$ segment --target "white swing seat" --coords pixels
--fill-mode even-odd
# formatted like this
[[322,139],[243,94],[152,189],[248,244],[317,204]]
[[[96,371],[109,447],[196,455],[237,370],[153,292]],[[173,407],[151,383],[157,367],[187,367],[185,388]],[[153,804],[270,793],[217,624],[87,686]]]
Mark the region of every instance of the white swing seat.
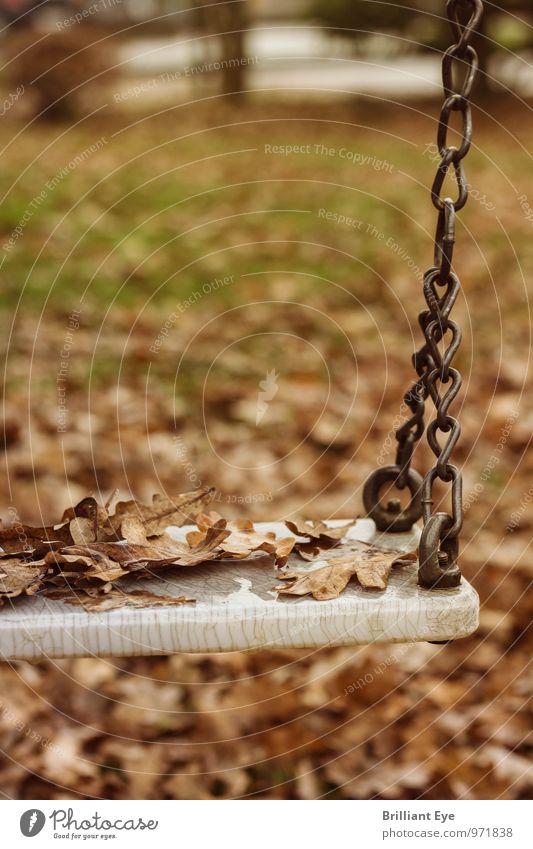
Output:
[[[463,578],[459,587],[445,590],[427,590],[417,586],[417,563],[393,570],[386,591],[362,589],[355,580],[334,600],[318,601],[310,597],[290,597],[278,594],[271,589],[279,582],[279,573],[259,562],[247,560],[168,570],[157,577],[136,582],[135,587],[166,595],[189,596],[196,599],[196,604],[136,608],[128,607],[97,613],[86,612],[83,608],[41,596],[18,599],[0,610],[0,656],[3,660],[98,656],[136,656],[191,652],[220,652],[255,649],[304,648],[369,644],[379,642],[446,641],[468,636],[478,627],[479,598],[471,585]],[[378,534],[371,519],[359,519],[344,539],[359,539],[384,547],[410,551],[417,547],[419,529],[403,534]],[[304,570],[316,567],[318,562],[306,563],[292,554],[286,568]],[[272,530],[279,535],[288,535],[285,526],[280,523],[256,524],[257,529]],[[188,528],[170,528],[168,532],[180,540]],[[335,550],[342,556],[342,542]],[[327,523],[333,526],[345,524],[339,521]]]

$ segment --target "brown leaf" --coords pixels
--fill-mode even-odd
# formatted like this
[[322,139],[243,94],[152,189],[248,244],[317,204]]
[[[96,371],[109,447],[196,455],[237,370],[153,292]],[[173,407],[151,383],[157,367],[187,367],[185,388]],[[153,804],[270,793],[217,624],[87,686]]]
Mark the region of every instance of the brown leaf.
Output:
[[141,521],[145,527],[147,537],[157,536],[165,531],[168,526],[180,526],[192,522],[196,517],[214,497],[216,491],[212,488],[205,488],[174,496],[155,494],[152,500],[152,505],[148,506],[134,500],[120,502],[116,505],[115,514],[110,520],[113,527],[117,530],[125,517],[134,517]]
[[219,526],[221,522],[225,528],[226,524],[226,520],[215,511],[210,511],[208,514],[202,511],[196,516],[195,521],[199,530],[203,533],[206,533],[209,528]]
[[227,522],[217,513],[213,511],[208,514],[203,513],[198,516],[196,520],[199,530],[189,532],[186,537],[190,545],[198,545],[210,529],[220,529],[227,528],[229,536],[221,542],[220,547],[226,558],[245,559],[255,552],[263,551],[269,554],[274,554],[276,565],[280,566],[285,564],[296,541],[294,537],[277,538],[275,533],[271,531],[263,532],[256,531],[252,521],[248,519],[238,519]]
[[98,543],[92,543],[86,546],[70,546],[62,549],[61,554],[68,555],[78,555],[94,560],[96,555],[101,555],[118,564],[128,571],[167,565],[186,566],[192,566],[221,557],[220,543],[231,533],[224,529],[211,528],[199,544],[192,548],[186,544],[173,540],[168,534],[158,538],[156,543],[126,543],[120,542]]
[[23,594],[32,595],[40,588],[43,575],[46,573],[46,567],[43,565],[28,564],[15,558],[6,558],[0,561],[0,596],[7,597],[13,597]]
[[387,554],[379,555],[360,562],[354,563],[353,555],[343,556],[329,560],[331,567],[350,568],[354,571],[361,586],[371,589],[386,589],[387,583],[392,567],[392,563],[396,558],[398,554]]
[[355,573],[353,566],[329,566],[307,572],[290,571],[279,575],[279,578],[290,583],[273,588],[277,593],[300,596],[310,594],[317,600],[329,600],[339,596]]
[[295,548],[296,551],[303,560],[311,561],[321,553],[321,548],[314,543],[296,543]]
[[276,540],[275,557],[276,555],[276,565],[280,567],[285,565],[295,545],[296,541],[293,537],[284,537],[284,538]]
[[89,612],[102,612],[126,606],[133,606],[139,608],[159,606],[181,605],[187,603],[195,603],[194,599],[183,596],[178,597],[172,596],[162,596],[146,591],[123,592],[114,589],[105,594],[93,596],[83,592],[75,594],[68,590],[48,591],[45,596],[55,600],[61,600],[66,603],[82,607]]
[[100,552],[93,552],[89,549],[84,549],[85,553],[80,553],[80,548],[71,546],[60,552],[49,552],[44,559],[46,566],[57,567],[59,577],[68,579],[70,584],[78,579],[93,579],[104,582],[115,581],[129,573],[120,566],[120,565]]
[[219,530],[225,530],[227,527],[227,522],[217,513],[213,511],[208,514],[200,513],[196,518],[196,522],[198,530],[191,531],[186,534],[186,538],[188,543],[191,547],[195,547],[202,543],[206,538],[207,533],[212,529]]
[[328,549],[333,547],[344,537],[347,532],[356,522],[351,522],[341,527],[335,528],[331,528],[323,522],[306,521],[302,519],[295,519],[284,522],[292,532],[300,536],[309,538],[307,542],[296,541],[294,549],[304,560],[310,561],[324,549]]
[[300,596],[310,594],[317,600],[328,600],[338,597],[353,576],[357,577],[362,587],[384,590],[393,565],[403,565],[417,559],[416,552],[407,553],[387,550],[354,542],[351,553],[328,560],[328,565],[311,571],[289,571],[279,575],[280,579],[289,582],[285,585],[281,585],[274,588],[279,593]]
[[134,516],[128,516],[122,520],[120,527],[120,535],[124,540],[130,544],[148,544],[145,525],[143,523],[140,519]]
[[310,541],[314,540],[319,545],[326,547],[325,543],[333,543],[338,541],[344,537],[347,532],[355,523],[355,521],[350,522],[340,527],[332,528],[322,522],[307,521],[299,518],[292,520],[286,520],[285,524],[291,531],[299,536],[308,537]]
[[230,524],[228,537],[221,542],[220,547],[226,556],[237,559],[246,558],[252,553],[258,551],[264,551],[268,553],[275,553],[276,549],[276,534],[272,532],[256,532],[253,527],[242,530],[236,528],[232,529]]
[[69,522],[69,530],[74,544],[78,544],[83,545],[95,541],[96,537],[94,525],[94,521],[88,518],[80,517],[76,517]]
[[[193,547],[188,548],[183,546],[179,559],[175,561],[176,565],[180,565],[193,566],[209,560],[217,559],[221,555],[220,544],[229,536],[230,531],[224,527],[216,526],[208,530],[204,539],[200,541]],[[182,545],[172,540],[171,540],[174,546]]]
[[56,548],[62,545],[73,543],[68,523],[57,527],[34,527],[17,523],[12,527],[0,530],[0,545],[5,553],[13,554],[41,556],[52,548]]
[[[69,522],[77,517],[86,518],[96,524],[99,516],[99,512],[106,509],[101,507],[92,495],[81,500],[76,506],[68,508],[64,511],[61,522]],[[104,518],[100,512],[100,519]],[[107,519],[107,510],[105,514]]]

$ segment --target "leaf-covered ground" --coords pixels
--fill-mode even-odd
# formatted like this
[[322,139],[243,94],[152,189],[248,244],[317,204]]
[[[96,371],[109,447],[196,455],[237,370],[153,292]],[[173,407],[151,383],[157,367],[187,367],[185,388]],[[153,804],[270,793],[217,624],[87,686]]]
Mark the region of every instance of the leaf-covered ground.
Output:
[[[228,518],[350,518],[361,512],[361,484],[375,465],[392,460],[393,429],[405,415],[400,399],[411,378],[410,356],[419,339],[416,316],[422,305],[420,273],[430,263],[435,216],[426,190],[434,171],[435,121],[420,108],[264,102],[236,110],[187,106],[152,119],[141,114],[27,129],[9,115],[0,128],[1,328],[5,362],[1,507],[5,522],[46,524],[89,491],[105,500],[111,491],[147,501],[154,491],[181,492],[212,484],[222,492],[215,509]],[[466,330],[459,361],[466,377],[458,405],[464,430],[455,456],[464,469],[466,514],[461,567],[482,595],[481,627],[474,637],[448,646],[420,645],[121,660],[101,658],[0,665],[1,792],[8,798],[211,798],[255,795],[267,798],[523,798],[532,795],[530,545],[533,520],[529,295],[533,257],[527,184],[533,171],[528,146],[533,126],[528,107],[499,104],[493,119],[476,113],[476,144],[467,163],[472,196],[458,227],[457,265],[465,288],[456,310]],[[423,470],[431,458],[421,445],[414,463]]]

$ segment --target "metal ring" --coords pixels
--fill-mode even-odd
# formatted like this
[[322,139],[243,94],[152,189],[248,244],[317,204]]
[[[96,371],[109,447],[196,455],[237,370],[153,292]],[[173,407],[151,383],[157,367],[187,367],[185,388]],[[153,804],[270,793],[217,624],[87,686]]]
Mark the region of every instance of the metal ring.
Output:
[[[460,345],[462,334],[461,330],[457,323],[449,319],[443,320],[435,320],[428,323],[426,330],[426,337],[429,349],[436,368],[440,369],[441,381],[447,382],[449,378],[449,370],[454,357]],[[452,338],[446,348],[442,357],[438,348],[438,344],[449,330],[452,334]]]
[[463,166],[461,160],[455,161],[456,148],[447,148],[442,157],[442,160],[438,168],[431,190],[432,201],[436,209],[440,210],[444,208],[444,200],[440,198],[440,193],[450,166],[453,164],[455,178],[458,188],[458,196],[454,203],[455,211],[458,211],[464,207],[468,198],[468,186]]
[[[456,163],[464,158],[470,149],[472,137],[472,117],[470,103],[458,94],[452,94],[445,101],[441,109],[437,133],[437,145],[441,157],[448,151],[454,151],[453,158],[453,162]],[[463,120],[463,125],[461,131],[461,143],[459,147],[448,145],[448,138],[447,140],[450,119],[452,112],[460,112]]]
[[435,239],[434,261],[435,266],[439,267],[439,273],[436,282],[442,286],[447,284],[450,274],[452,265],[453,253],[455,241],[455,209],[454,204],[451,198],[445,198],[443,202],[445,207],[439,211]]
[[[458,94],[465,99],[469,99],[476,77],[479,63],[477,54],[475,50],[472,46],[468,45],[463,55],[460,55],[461,51],[457,43],[447,49],[443,57],[442,72],[443,86],[446,98],[453,94]],[[462,88],[460,92],[455,92],[453,88],[453,60],[463,62],[466,66],[466,73]]]
[[[447,289],[441,294],[438,294],[435,288],[435,283],[439,283],[439,268],[432,268],[424,275],[423,288],[424,296],[428,304],[437,302],[439,314],[443,320],[448,318],[460,292],[460,283],[457,275],[451,271],[446,282]],[[425,329],[434,317],[434,314],[430,314],[421,329],[425,332]],[[432,297],[429,296],[431,292]]]
[[457,0],[447,0],[447,13],[454,36],[458,42],[457,46],[460,52],[464,51],[478,26],[483,12],[483,3],[479,0],[469,0],[469,2],[461,4],[464,6],[470,6],[472,10],[469,20],[465,23],[461,23],[457,14],[457,10],[458,4]]
[[430,589],[445,589],[459,586],[461,579],[461,573],[457,564],[458,554],[458,538],[455,536],[451,538],[446,536],[453,519],[445,513],[440,512],[431,516],[426,523],[422,532],[419,548],[419,563],[418,582],[420,586]]
[[462,477],[458,468],[452,464],[446,465],[446,477],[442,478],[439,470],[437,466],[433,467],[424,478],[421,495],[421,500],[424,522],[424,526],[428,523],[432,515],[432,492],[433,482],[437,477],[447,483],[452,482],[452,503],[453,517],[450,517],[450,524],[446,531],[447,537],[456,537],[460,532],[463,520],[462,509]]
[[374,471],[366,481],[363,492],[363,503],[368,516],[373,519],[378,530],[394,533],[407,532],[422,515],[421,492],[423,481],[422,475],[410,468],[405,479],[411,495],[411,499],[407,507],[402,510],[395,505],[393,509],[383,506],[380,502],[380,495],[385,485],[392,482],[396,484],[401,471],[400,467],[396,465],[389,465]]
[[[437,418],[430,423],[427,429],[427,436],[430,447],[437,457],[436,468],[438,476],[441,480],[448,476],[447,469],[452,451],[455,446],[460,435],[460,423],[453,417],[449,415],[444,417],[444,423]],[[440,445],[437,438],[437,432],[448,434],[444,446]]]
[[447,382],[441,380],[441,373],[439,369],[435,369],[428,374],[427,381],[428,393],[432,400],[436,408],[439,425],[443,424],[450,405],[457,395],[461,387],[462,383],[461,375],[457,369],[450,367],[448,376],[451,381],[451,385],[441,397],[437,388],[437,381],[446,385]]

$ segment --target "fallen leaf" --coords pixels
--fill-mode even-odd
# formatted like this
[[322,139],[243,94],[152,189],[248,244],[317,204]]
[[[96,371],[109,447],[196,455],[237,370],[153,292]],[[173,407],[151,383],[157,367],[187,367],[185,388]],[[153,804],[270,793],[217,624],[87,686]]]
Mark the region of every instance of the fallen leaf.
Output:
[[72,539],[75,544],[86,544],[95,541],[96,537],[94,521],[88,518],[80,517],[76,517],[69,522],[69,529]]
[[350,554],[328,560],[328,565],[309,571],[290,571],[280,574],[280,579],[288,583],[273,588],[279,593],[300,596],[310,594],[317,600],[328,600],[338,597],[348,584],[352,577],[356,577],[364,588],[385,590],[393,564],[404,565],[417,559],[416,552],[391,551],[355,542]]
[[[80,501],[76,506],[68,508],[64,511],[61,522],[69,522],[76,518],[87,518],[95,524],[99,517],[101,521],[107,519],[107,510],[101,507],[93,496],[88,496]],[[105,511],[105,517],[103,514]]]
[[299,536],[308,537],[310,541],[316,541],[316,545],[324,545],[324,543],[333,543],[338,541],[344,537],[347,532],[355,523],[355,521],[349,522],[343,526],[334,528],[330,527],[323,522],[308,521],[298,518],[293,520],[286,520],[285,524],[291,531]]
[[296,543],[295,548],[296,551],[303,560],[311,561],[317,557],[321,552],[321,548],[314,543]]
[[122,520],[120,527],[120,535],[128,544],[148,544],[148,540],[146,534],[146,527],[140,519],[134,516],[128,516]]
[[[56,567],[58,574],[49,582],[59,583],[57,578],[68,579],[70,584],[79,579],[89,580],[94,579],[104,582],[113,582],[129,573],[124,569],[120,565],[100,552],[81,553],[76,547],[71,546],[60,552],[49,552],[44,559],[44,563],[50,567]],[[84,552],[90,551],[90,549],[83,549]]]
[[277,593],[300,596],[311,594],[316,600],[328,600],[338,597],[344,589],[355,572],[353,565],[337,566],[330,565],[308,572],[290,571],[279,575],[280,579],[289,582],[285,585],[281,585],[273,588]]
[[332,528],[327,525],[323,522],[306,521],[302,519],[297,519],[293,520],[286,520],[285,524],[294,533],[302,537],[308,537],[308,540],[303,542],[298,539],[295,543],[294,550],[305,560],[310,561],[321,552],[322,549],[328,549],[333,547],[345,536],[347,532],[355,523],[355,521],[350,522],[340,527]]
[[187,540],[190,545],[198,545],[210,530],[227,528],[228,533],[227,538],[220,543],[220,547],[225,557],[237,559],[246,559],[253,553],[261,551],[274,555],[276,565],[281,566],[285,564],[296,542],[295,537],[285,537],[279,540],[273,531],[256,531],[252,521],[248,519],[239,519],[226,522],[218,513],[213,511],[208,514],[202,513],[197,517],[196,522],[199,530],[187,533]]
[[30,565],[13,558],[8,559],[6,558],[0,561],[0,596],[5,597],[15,597],[22,594],[31,595],[35,593],[39,588],[41,584],[41,580],[46,571],[45,565]]
[[69,546],[62,549],[60,554],[71,555],[80,555],[87,558],[95,559],[95,555],[101,555],[118,564],[128,571],[167,565],[184,566],[192,566],[221,557],[220,543],[229,535],[230,531],[220,528],[210,528],[199,544],[192,548],[185,544],[174,540],[168,535],[160,536],[155,543],[127,543],[123,542],[93,543],[86,546]]
[[72,539],[68,523],[57,527],[34,527],[18,523],[10,528],[0,529],[0,546],[6,554],[18,554],[26,557],[30,555],[40,556],[52,548],[71,543]]
[[114,515],[110,520],[113,527],[117,530],[125,517],[133,516],[138,519],[144,524],[147,538],[152,537],[165,532],[168,526],[175,526],[179,527],[192,522],[195,518],[214,497],[216,491],[212,488],[205,488],[174,496],[168,496],[160,494],[155,494],[152,499],[152,505],[148,506],[134,500],[117,503]]
[[296,541],[293,537],[285,537],[276,541],[275,555],[276,559],[276,565],[280,567],[285,565],[295,545]]
[[225,527],[227,523],[226,520],[215,511],[210,511],[208,514],[202,511],[195,517],[195,522],[200,532],[206,533],[209,528],[212,527],[218,526],[220,522],[223,522]]

